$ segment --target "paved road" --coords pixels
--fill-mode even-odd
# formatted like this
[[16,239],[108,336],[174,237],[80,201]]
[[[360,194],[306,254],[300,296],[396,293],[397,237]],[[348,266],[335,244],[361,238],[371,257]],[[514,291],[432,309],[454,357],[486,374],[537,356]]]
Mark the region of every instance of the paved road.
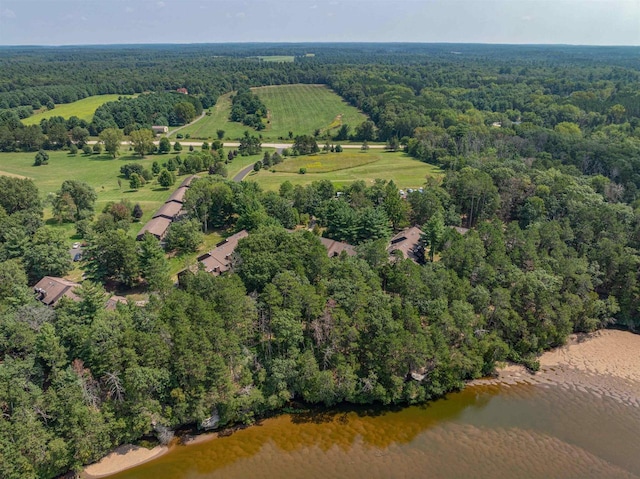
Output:
[[251,164],[243,169],[233,177],[233,181],[236,182],[241,182],[253,169],[255,164]]
[[191,122],[187,124],[170,131],[166,134],[167,139],[168,138],[175,133],[182,129],[195,123],[205,117],[207,111],[203,110],[202,114]]
[[[261,146],[267,148],[274,148],[280,151],[286,148],[291,148],[293,145],[289,143],[261,143]],[[191,146],[198,147],[202,145],[203,141],[186,141],[178,140],[183,147],[187,147]],[[362,144],[342,144],[343,149],[361,149]],[[235,148],[240,146],[238,142],[224,142],[223,146],[228,148],[231,147]],[[371,149],[384,149],[386,145],[378,144],[373,144],[368,146]],[[121,144],[128,147],[131,143],[128,141],[123,141]],[[95,140],[91,140],[86,143],[92,145],[98,142]],[[160,140],[155,140],[154,144],[158,144]]]

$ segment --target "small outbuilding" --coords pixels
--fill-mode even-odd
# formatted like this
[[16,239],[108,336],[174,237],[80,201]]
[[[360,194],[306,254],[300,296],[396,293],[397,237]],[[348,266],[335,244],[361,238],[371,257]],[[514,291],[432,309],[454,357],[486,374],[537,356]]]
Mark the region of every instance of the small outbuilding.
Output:
[[168,126],[155,125],[151,127],[151,128],[154,134],[158,135],[159,134],[165,134],[169,132]]

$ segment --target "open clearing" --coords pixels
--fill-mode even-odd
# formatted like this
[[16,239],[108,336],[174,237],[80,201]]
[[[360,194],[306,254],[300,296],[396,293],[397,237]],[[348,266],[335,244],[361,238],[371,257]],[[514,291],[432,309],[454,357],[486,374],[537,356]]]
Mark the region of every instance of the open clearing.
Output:
[[22,120],[22,123],[26,125],[38,124],[43,119],[55,116],[61,116],[67,119],[73,116],[76,116],[81,119],[90,122],[93,118],[94,113],[97,108],[103,104],[110,101],[117,101],[119,97],[125,97],[128,95],[122,95],[111,94],[103,95],[91,96],[78,101],[66,104],[59,104],[52,110],[47,110]]
[[263,56],[251,57],[253,58],[257,58],[263,61],[267,62],[286,63],[290,63],[294,62],[294,56],[286,55],[273,55],[269,56]]
[[215,106],[211,109],[211,115],[182,130],[182,134],[190,134],[192,138],[207,139],[216,138],[216,131],[220,129],[225,131],[225,138],[232,140],[239,138],[247,130],[256,135],[262,135],[263,141],[287,139],[290,130],[294,135],[313,134],[318,128],[323,133],[327,131],[335,132],[342,124],[348,124],[353,128],[367,119],[365,115],[342,99],[325,85],[315,85],[297,84],[252,88],[268,108],[269,115],[265,130],[258,132],[242,124],[228,121],[232,93],[222,95]]
[[[293,184],[307,185],[314,181],[326,179],[337,185],[345,185],[358,180],[365,180],[369,186],[377,179],[393,180],[399,188],[416,188],[423,185],[428,176],[439,176],[443,173],[439,168],[412,158],[401,152],[383,152],[371,151],[365,152],[321,153],[313,155],[289,158],[275,168],[275,172],[268,170],[263,170],[257,173],[253,172],[246,177],[246,181],[255,181],[266,190],[278,190],[281,183],[288,180]],[[299,174],[300,168],[307,168],[306,174]]]
[[[57,191],[65,179],[74,179],[86,182],[97,191],[96,211],[100,212],[107,202],[128,199],[134,204],[139,203],[145,213],[140,223],[147,221],[166,200],[181,181],[181,177],[177,178],[176,186],[164,189],[152,181],[136,191],[130,190],[128,181],[120,176],[120,167],[127,163],[139,163],[150,170],[154,161],[158,161],[161,165],[175,154],[149,155],[143,159],[138,156],[132,156],[127,150],[115,159],[107,155],[93,155],[87,156],[82,154],[70,155],[65,151],[49,151],[49,164],[37,167],[32,166],[35,153],[0,153],[0,174],[33,178],[43,200],[50,193]],[[229,179],[244,167],[260,159],[261,155],[246,157],[238,156],[228,167]],[[132,234],[137,233],[138,226],[133,225],[131,229]],[[183,151],[182,158],[187,155]],[[120,179],[121,186],[117,185]]]

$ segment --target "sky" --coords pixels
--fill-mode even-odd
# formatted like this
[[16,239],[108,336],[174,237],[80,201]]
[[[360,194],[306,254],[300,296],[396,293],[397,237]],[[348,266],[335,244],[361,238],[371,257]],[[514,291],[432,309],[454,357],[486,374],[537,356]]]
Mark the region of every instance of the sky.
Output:
[[0,0],[0,45],[62,45],[140,43],[304,42],[424,42],[605,45],[640,45],[640,0],[245,0]]

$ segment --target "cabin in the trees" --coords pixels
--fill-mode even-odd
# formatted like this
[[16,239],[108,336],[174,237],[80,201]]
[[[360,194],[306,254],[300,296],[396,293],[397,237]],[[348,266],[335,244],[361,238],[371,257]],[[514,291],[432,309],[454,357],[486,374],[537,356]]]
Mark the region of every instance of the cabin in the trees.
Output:
[[172,222],[172,220],[161,216],[158,216],[148,221],[143,227],[138,234],[136,238],[139,241],[141,241],[147,232],[153,235],[159,240],[163,240],[166,236],[168,229]]
[[184,197],[188,188],[186,187],[181,186],[174,191],[167,201],[167,203],[170,202],[175,202],[181,204],[183,204],[184,200]]
[[48,306],[55,306],[61,298],[66,297],[74,301],[78,301],[81,299],[74,293],[74,289],[80,285],[62,278],[48,276],[44,276],[33,288],[36,297],[39,301]]
[[198,261],[204,266],[204,270],[214,275],[219,275],[230,270],[232,265],[232,260],[233,254],[238,244],[239,240],[245,238],[250,234],[245,230],[243,230],[229,237],[222,242],[218,244],[216,248],[203,255],[198,258]]
[[180,203],[171,201],[166,203],[154,214],[153,218],[162,217],[168,219],[172,221],[176,220],[181,214],[183,205]]
[[410,259],[416,263],[421,262],[424,257],[424,249],[420,241],[423,232],[416,226],[408,228],[395,235],[390,241],[387,251],[390,255],[398,250],[406,259]]
[[198,176],[194,175],[190,175],[183,180],[181,184],[171,195],[165,203],[159,209],[154,215],[151,220],[145,224],[136,237],[140,241],[144,236],[147,231],[158,239],[162,241],[165,237],[172,222],[178,219],[182,215],[182,211],[185,194],[192,182]]
[[187,88],[181,87],[176,90],[176,92],[187,95],[188,93],[188,92]]
[[355,256],[356,252],[355,247],[347,243],[342,242],[330,239],[330,238],[321,237],[320,240],[323,245],[327,249],[327,253],[329,257],[335,257],[340,255],[344,250],[348,256]]

